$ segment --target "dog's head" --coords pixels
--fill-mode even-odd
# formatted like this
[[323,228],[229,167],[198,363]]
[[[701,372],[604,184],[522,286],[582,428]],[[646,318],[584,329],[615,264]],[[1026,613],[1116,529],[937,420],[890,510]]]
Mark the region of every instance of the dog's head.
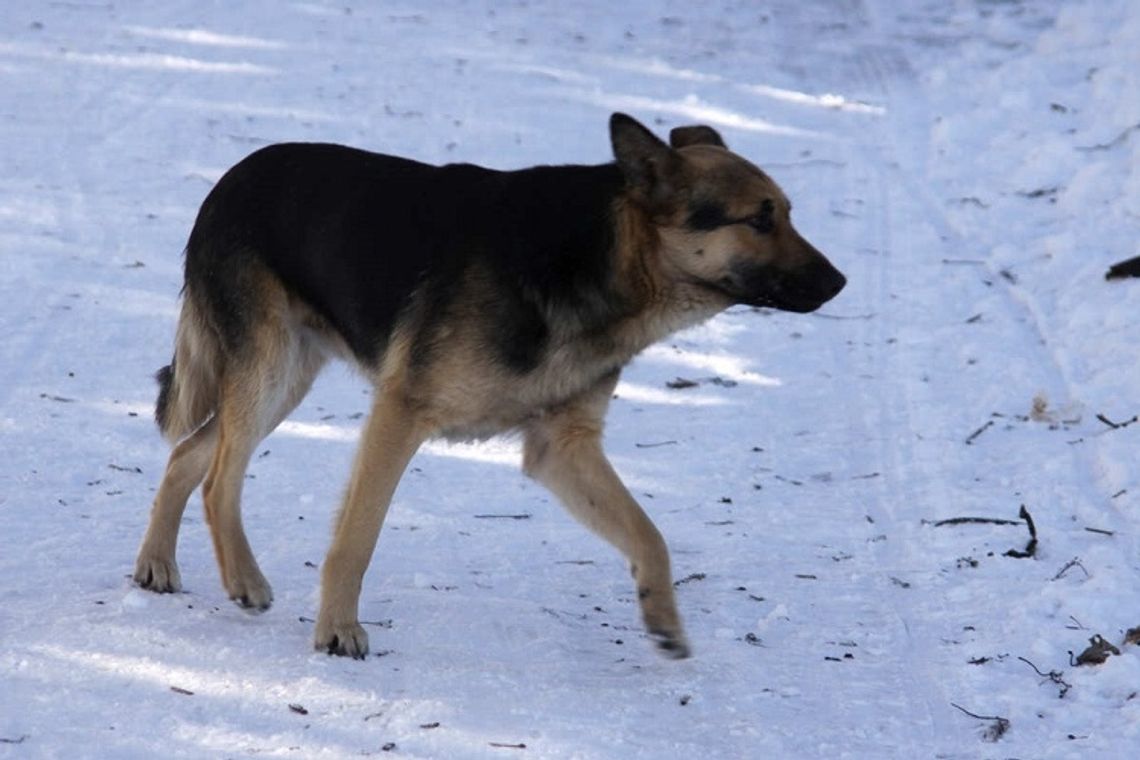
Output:
[[675,280],[695,285],[726,301],[802,313],[813,311],[838,294],[846,283],[845,277],[816,249],[797,232],[790,221],[790,202],[774,181],[753,164],[728,150],[719,134],[708,125],[673,128],[668,145],[631,117],[615,113],[609,122],[615,158],[625,178],[628,198],[646,212],[661,238],[662,265]]

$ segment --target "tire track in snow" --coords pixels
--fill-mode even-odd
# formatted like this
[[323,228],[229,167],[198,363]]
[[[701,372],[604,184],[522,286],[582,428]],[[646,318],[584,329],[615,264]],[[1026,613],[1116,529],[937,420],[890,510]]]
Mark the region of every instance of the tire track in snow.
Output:
[[[1013,518],[1019,501],[1029,502],[1045,537],[1045,562],[1060,564],[1080,542],[1077,514],[1087,520],[1112,501],[1099,489],[1095,478],[1096,454],[1085,447],[1066,447],[1056,435],[1052,446],[1019,449],[1047,426],[997,433],[977,446],[964,446],[963,435],[993,412],[1027,415],[1034,392],[1044,389],[1050,398],[1075,399],[1075,390],[1031,300],[991,262],[988,244],[951,223],[926,166],[927,140],[933,120],[922,89],[899,46],[874,44],[863,51],[861,73],[870,86],[882,86],[887,113],[882,130],[858,141],[873,178],[868,187],[880,197],[867,210],[879,215],[880,272],[865,266],[868,289],[879,289],[866,308],[883,316],[865,323],[874,374],[881,379],[878,399],[860,399],[878,405],[883,478],[878,481],[874,517],[889,539],[873,546],[883,591],[906,635],[898,652],[916,681],[903,687],[925,699],[933,744],[924,748],[956,757],[971,739],[970,728],[948,708],[951,701],[968,702],[988,714],[987,705],[1004,707],[1023,730],[1033,731],[1024,720],[1035,717],[1033,682],[967,665],[967,653],[1047,652],[1065,638],[1060,625],[1036,626],[1031,615],[1040,623],[1077,603],[1041,581],[1042,563],[994,559],[987,575],[955,570],[953,553],[980,543],[978,538],[937,533],[919,521],[962,514],[997,514]],[[914,583],[911,592],[891,594],[888,582],[895,567]],[[1118,551],[1119,563],[1102,556],[1103,570],[1127,567],[1126,551]],[[977,265],[949,266],[944,259],[977,260]],[[1116,546],[1136,546],[1126,529]],[[1030,742],[1048,741],[1041,727]]]
[[[920,499],[908,474],[927,469],[913,450],[914,383],[896,353],[899,328],[907,323],[898,310],[898,291],[910,289],[907,249],[911,247],[916,222],[914,210],[901,204],[891,169],[905,159],[896,138],[900,100],[910,97],[913,74],[902,50],[877,43],[857,48],[852,86],[875,92],[886,113],[869,129],[857,124],[843,163],[841,197],[855,199],[865,219],[856,226],[846,225],[856,267],[850,275],[860,302],[846,305],[846,311],[871,317],[850,322],[846,370],[858,391],[845,400],[852,429],[847,440],[856,451],[863,444],[869,449],[860,471],[879,474],[851,491],[868,500],[849,518],[861,522],[865,551],[853,553],[851,573],[863,581],[860,613],[877,634],[877,683],[873,694],[892,694],[891,702],[870,708],[894,713],[889,742],[899,757],[921,757],[943,731],[939,715],[944,696],[936,686],[940,680],[932,663],[929,632],[913,600],[924,582],[916,579],[916,567],[907,548],[914,539],[914,506]],[[867,30],[874,40],[881,32],[872,26]]]

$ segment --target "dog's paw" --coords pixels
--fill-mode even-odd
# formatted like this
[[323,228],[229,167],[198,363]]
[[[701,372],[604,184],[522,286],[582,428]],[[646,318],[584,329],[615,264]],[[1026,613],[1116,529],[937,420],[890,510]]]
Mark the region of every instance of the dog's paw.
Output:
[[252,613],[259,613],[264,612],[272,606],[273,594],[271,586],[260,573],[256,572],[234,580],[226,585],[230,598],[243,609]]
[[649,636],[663,656],[677,660],[689,658],[691,654],[691,649],[683,631],[667,631],[659,629],[650,629]]
[[364,659],[369,650],[368,634],[358,622],[339,625],[335,625],[318,622],[314,640],[314,648],[319,651],[323,651],[331,655],[346,656],[356,659]]
[[134,582],[141,588],[158,593],[179,593],[182,589],[180,575],[177,565],[173,558],[169,559],[140,555],[137,560],[133,578]]

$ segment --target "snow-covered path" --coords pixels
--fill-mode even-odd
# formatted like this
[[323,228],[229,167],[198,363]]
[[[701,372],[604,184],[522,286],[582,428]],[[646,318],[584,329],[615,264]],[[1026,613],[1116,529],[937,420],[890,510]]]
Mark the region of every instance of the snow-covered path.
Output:
[[[1140,13],[1127,3],[893,2],[650,3],[366,4],[28,3],[0,15],[0,542],[0,757],[539,757],[543,758],[1124,757],[1140,742],[1140,662],[1124,631],[1140,624],[1139,424],[1111,428],[1140,412],[1135,282],[1104,283],[1106,265],[1135,254],[1140,205]],[[166,453],[151,421],[154,370],[168,358],[181,274],[179,254],[200,199],[225,168],[266,141],[331,140],[438,162],[466,160],[498,167],[607,160],[606,117],[622,109],[660,128],[705,121],[779,180],[794,202],[797,227],[848,274],[850,287],[818,316],[736,310],[650,350],[628,370],[612,408],[607,444],[615,463],[669,540],[695,658],[679,663],[659,659],[637,625],[635,595],[620,560],[519,474],[512,442],[423,450],[402,483],[361,598],[376,657],[353,663],[309,651],[320,562],[366,400],[364,383],[341,369],[329,373],[294,417],[263,445],[251,469],[244,509],[252,545],[277,594],[273,610],[252,618],[225,601],[196,497],[187,513],[179,554],[186,594],[158,597],[131,588],[128,576]],[[1069,664],[1097,633],[1121,649],[1102,666]],[[1040,538],[1033,559],[1004,556],[1027,545],[1024,504]],[[957,516],[1014,521],[935,526]]]

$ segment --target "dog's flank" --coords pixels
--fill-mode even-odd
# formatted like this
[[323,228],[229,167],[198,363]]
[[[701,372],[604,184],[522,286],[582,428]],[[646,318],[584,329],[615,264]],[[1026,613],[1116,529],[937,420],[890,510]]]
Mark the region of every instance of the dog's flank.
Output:
[[181,585],[175,554],[178,527],[189,494],[200,484],[224,587],[243,607],[268,608],[273,594],[251,553],[240,519],[240,492],[252,451],[299,403],[326,362],[336,356],[356,363],[375,386],[373,403],[322,573],[322,596],[314,645],[338,654],[363,657],[369,641],[356,616],[360,587],[396,484],[420,444],[431,437],[478,438],[516,430],[524,437],[524,470],[552,490],[573,514],[629,558],[647,630],[669,656],[685,657],[689,650],[675,605],[666,543],[607,462],[600,445],[605,412],[623,366],[650,343],[738,303],[809,312],[836,295],[845,283],[841,274],[791,227],[788,200],[766,174],[726,149],[720,135],[707,126],[675,128],[669,146],[628,116],[614,114],[610,126],[615,162],[596,166],[537,167],[505,173],[470,165],[434,166],[335,145],[283,144],[259,150],[229,170],[205,199],[187,244],[183,301],[172,363],[161,371],[156,419],[174,445],[138,558],[134,579],[144,588],[175,592]]

